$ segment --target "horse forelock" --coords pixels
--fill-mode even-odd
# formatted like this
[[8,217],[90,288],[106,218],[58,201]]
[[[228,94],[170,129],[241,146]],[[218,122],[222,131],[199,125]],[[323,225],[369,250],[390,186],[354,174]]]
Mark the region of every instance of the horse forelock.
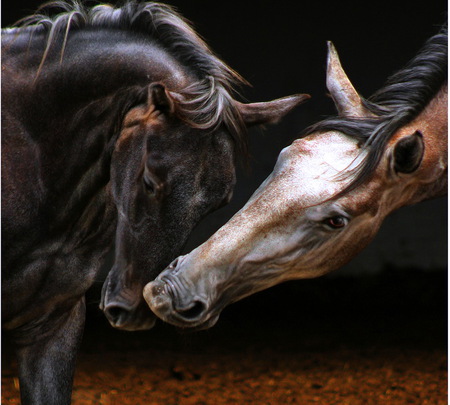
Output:
[[353,178],[346,188],[334,197],[341,196],[353,190],[370,179],[376,169],[391,138],[400,128],[410,122],[419,115],[447,82],[448,50],[447,24],[438,33],[429,39],[419,53],[402,69],[390,77],[382,88],[376,92],[368,99],[362,99],[365,107],[376,116],[372,117],[355,118],[339,116],[328,118],[306,129],[302,136],[304,137],[316,132],[338,131],[357,139],[362,147],[367,151],[365,159],[354,169],[348,175]]
[[232,99],[229,92],[221,85],[216,82],[213,77],[207,77],[205,80],[193,83],[180,91],[182,98],[177,100],[177,111],[180,117],[184,122],[192,127],[200,129],[211,130],[218,129],[222,124],[229,131],[235,143],[237,153],[242,159],[248,156],[248,147],[246,133],[246,127],[240,113]]
[[29,30],[33,33],[42,32],[46,35],[46,46],[38,72],[42,69],[50,49],[54,46],[61,46],[61,60],[63,57],[66,43],[71,32],[85,28],[114,29],[145,35],[154,40],[198,78],[181,90],[176,90],[184,97],[177,101],[180,118],[193,127],[213,130],[223,125],[229,130],[235,143],[237,154],[245,159],[248,150],[246,130],[239,112],[233,101],[233,95],[237,86],[246,83],[240,75],[215,56],[205,42],[194,30],[189,23],[170,6],[151,2],[127,1],[120,9],[103,3],[89,8],[82,2],[72,0],[68,1],[56,1],[43,5],[36,14],[25,18],[17,23],[17,30]]

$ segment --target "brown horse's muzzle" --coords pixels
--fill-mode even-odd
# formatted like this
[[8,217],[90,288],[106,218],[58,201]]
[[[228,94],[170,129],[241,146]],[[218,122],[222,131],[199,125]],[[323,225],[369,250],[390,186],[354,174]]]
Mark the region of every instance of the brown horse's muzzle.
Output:
[[143,294],[145,299],[153,312],[164,321],[182,328],[199,329],[204,329],[210,327],[216,323],[218,315],[214,316],[211,310],[208,299],[200,294],[195,292],[196,289],[188,283],[178,274],[181,266],[182,258],[175,260],[172,264],[153,281],[145,286]]

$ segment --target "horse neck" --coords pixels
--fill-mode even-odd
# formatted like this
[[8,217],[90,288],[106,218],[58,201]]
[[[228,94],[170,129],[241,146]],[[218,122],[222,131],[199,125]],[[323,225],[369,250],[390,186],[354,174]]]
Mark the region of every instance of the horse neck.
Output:
[[131,33],[118,30],[81,30],[71,32],[66,41],[61,38],[49,47],[49,52],[44,56],[47,41],[45,33],[39,32],[35,33],[29,28],[10,32],[2,33],[3,69],[9,70],[8,81],[13,80],[6,88],[14,86],[14,94],[24,96],[22,102],[25,112],[34,111],[33,123],[37,120],[51,122],[70,118],[93,101],[108,97],[121,89],[133,86],[145,86],[154,81],[163,81],[173,91],[193,80],[185,74],[186,69],[177,63],[175,59],[151,40],[145,41]]
[[[109,176],[108,160],[111,156],[120,125],[118,118],[128,101],[127,97],[138,88],[143,88],[153,81],[164,81],[175,87],[174,81],[182,79],[181,69],[170,56],[151,42],[138,41],[130,34],[112,31],[76,31],[70,34],[64,48],[59,44],[52,45],[44,61],[45,37],[42,33],[31,34],[31,30],[27,30],[8,33],[2,38],[3,62],[2,100],[9,115],[17,117],[26,129],[30,136],[40,147],[43,164],[47,169],[45,181],[54,194],[63,194],[71,176],[83,178],[88,171],[99,176]],[[93,169],[96,161],[99,167],[107,168],[107,174]],[[66,176],[60,176],[63,170]]]
[[447,176],[448,160],[448,91],[447,84],[445,84],[418,117],[409,124],[404,127],[393,137],[392,142],[393,143],[402,136],[414,133],[417,129],[422,132],[425,146],[424,156],[421,166],[414,174],[410,184],[408,185],[409,191],[404,193],[406,199],[402,202],[401,206],[413,204],[426,200],[442,196],[447,194],[448,174]]

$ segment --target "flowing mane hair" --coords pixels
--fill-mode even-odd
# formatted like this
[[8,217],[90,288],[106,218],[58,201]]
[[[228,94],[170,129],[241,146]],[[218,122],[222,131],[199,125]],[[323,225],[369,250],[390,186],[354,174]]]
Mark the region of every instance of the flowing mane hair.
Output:
[[340,196],[356,188],[369,180],[379,163],[388,142],[397,130],[415,118],[428,104],[448,80],[448,35],[447,24],[445,24],[438,33],[429,39],[419,53],[402,69],[390,77],[382,88],[376,92],[368,99],[362,99],[365,107],[376,116],[368,118],[334,117],[328,118],[307,128],[302,138],[315,132],[339,131],[357,139],[367,152],[365,159],[350,173],[353,177],[350,183],[336,197]]
[[245,125],[232,97],[238,85],[248,84],[239,74],[216,57],[204,41],[194,30],[189,22],[176,12],[174,8],[164,4],[134,0],[128,0],[119,8],[106,4],[99,4],[88,8],[83,2],[76,0],[50,2],[44,5],[34,14],[19,21],[13,29],[3,30],[3,32],[13,32],[17,30],[30,30],[30,34],[44,33],[46,37],[45,49],[38,72],[42,69],[51,48],[61,46],[61,61],[70,32],[84,28],[99,29],[115,29],[144,35],[154,40],[194,74],[198,80],[178,92],[182,97],[177,97],[177,115],[187,124],[198,129],[213,130],[223,125],[229,130],[234,140],[237,155],[242,158],[248,156],[248,144]]

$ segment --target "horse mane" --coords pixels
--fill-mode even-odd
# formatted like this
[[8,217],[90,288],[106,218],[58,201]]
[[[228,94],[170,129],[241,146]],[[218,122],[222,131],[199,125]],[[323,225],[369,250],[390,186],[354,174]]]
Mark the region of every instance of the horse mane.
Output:
[[439,32],[428,40],[418,54],[402,69],[390,77],[382,88],[376,92],[368,99],[362,99],[366,108],[377,116],[369,118],[332,117],[315,124],[305,130],[303,137],[315,132],[338,131],[357,139],[367,153],[365,159],[353,170],[349,173],[353,178],[344,190],[338,193],[337,197],[349,192],[369,180],[379,163],[388,142],[398,129],[410,122],[424,109],[447,81],[448,51],[448,34],[447,25],[444,25]]
[[120,7],[104,4],[88,7],[80,0],[61,0],[45,4],[34,14],[19,21],[16,25],[18,30],[30,30],[34,33],[41,32],[47,35],[46,46],[39,71],[41,70],[51,47],[61,43],[61,59],[70,32],[85,28],[122,30],[147,36],[158,43],[199,79],[179,92],[182,96],[177,99],[177,113],[184,122],[193,127],[212,131],[221,125],[225,125],[233,137],[237,154],[241,157],[248,157],[248,143],[245,125],[231,95],[236,92],[236,85],[248,84],[239,74],[216,57],[204,41],[194,30],[189,22],[168,5],[150,2],[141,2],[137,0],[128,0]]

